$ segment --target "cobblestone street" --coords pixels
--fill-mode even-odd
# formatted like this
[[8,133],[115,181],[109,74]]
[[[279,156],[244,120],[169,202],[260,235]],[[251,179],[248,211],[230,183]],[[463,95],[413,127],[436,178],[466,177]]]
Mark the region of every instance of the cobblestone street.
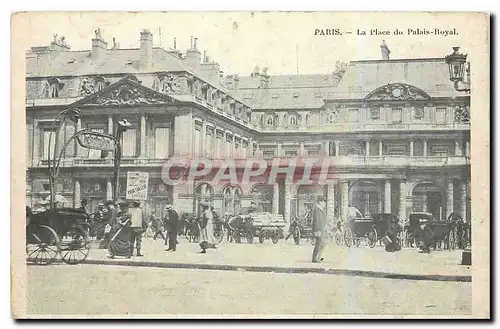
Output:
[[254,273],[231,271],[206,271],[186,269],[166,269],[89,265],[56,265],[46,267],[28,266],[28,313],[33,315],[40,314],[62,315],[67,314],[116,314],[168,315],[223,314],[235,316],[241,315],[266,314],[312,315],[325,316],[338,314],[417,315],[466,315],[471,313],[471,283],[424,281],[415,281],[307,274]]

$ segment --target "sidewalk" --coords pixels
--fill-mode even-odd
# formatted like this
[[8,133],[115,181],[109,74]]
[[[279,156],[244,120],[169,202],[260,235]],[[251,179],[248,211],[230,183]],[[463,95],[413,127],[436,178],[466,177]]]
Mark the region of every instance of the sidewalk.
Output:
[[291,240],[287,241],[281,240],[275,245],[268,240],[262,244],[234,243],[224,242],[220,244],[216,250],[207,250],[207,254],[200,254],[199,244],[191,243],[180,236],[177,252],[166,252],[162,240],[143,239],[143,257],[134,256],[129,259],[118,257],[114,259],[107,258],[107,250],[99,249],[91,249],[85,263],[93,264],[157,267],[170,268],[184,268],[292,273],[314,273],[404,279],[471,282],[471,270],[469,266],[460,265],[461,257],[461,250],[451,251],[436,251],[429,254],[419,254],[417,249],[407,249],[394,253],[387,253],[380,245],[372,249],[365,246],[348,248],[344,246],[337,246],[333,243],[328,245],[324,257],[324,262],[318,264],[310,262],[313,246],[303,239],[300,246],[295,245]]

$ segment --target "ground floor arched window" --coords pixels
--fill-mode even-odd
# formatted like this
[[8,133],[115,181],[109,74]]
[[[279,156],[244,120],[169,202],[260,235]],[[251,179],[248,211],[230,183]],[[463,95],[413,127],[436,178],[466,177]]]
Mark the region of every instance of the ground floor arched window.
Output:
[[250,193],[252,202],[255,206],[256,210],[262,212],[267,212],[272,213],[273,191],[273,186],[266,184],[257,184],[252,188]]

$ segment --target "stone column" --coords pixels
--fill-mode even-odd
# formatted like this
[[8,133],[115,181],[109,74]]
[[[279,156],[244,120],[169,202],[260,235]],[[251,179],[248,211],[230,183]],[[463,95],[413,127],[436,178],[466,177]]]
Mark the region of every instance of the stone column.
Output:
[[334,142],[335,144],[335,156],[340,156],[340,141],[336,141]]
[[427,144],[428,144],[427,140],[424,140],[423,143],[423,156],[426,157],[427,157]]
[[77,179],[75,179],[74,184],[74,204],[75,208],[76,208],[80,207],[81,197],[81,192],[80,181]]
[[277,149],[276,156],[279,157],[283,156],[282,151],[282,142],[277,142]]
[[112,115],[109,115],[108,118],[108,134],[113,135],[114,126],[113,119]]
[[413,157],[414,155],[414,141],[412,140],[410,140],[410,157]]
[[140,148],[139,157],[146,157],[146,118],[144,114],[142,114],[140,120]]
[[323,155],[325,156],[329,156],[329,141],[325,141],[324,143],[323,141]]
[[[85,149],[80,146],[78,142],[76,142],[76,146],[75,150],[76,154],[77,157],[82,156],[84,155],[82,154]],[[80,131],[82,128],[82,123],[81,119],[78,119],[76,125],[76,132]]]
[[106,200],[112,200],[113,198],[113,186],[112,182],[110,178],[108,178],[106,182]]
[[370,196],[369,192],[365,192],[364,195],[364,216],[368,216],[370,213]]
[[383,155],[383,142],[381,139],[379,142],[379,156],[382,157]]
[[467,222],[468,218],[467,217],[467,187],[468,185],[466,181],[463,182],[462,181],[460,186],[461,190],[461,215],[466,222]]
[[[108,118],[108,134],[113,135],[114,133],[114,126],[113,119],[112,115],[109,115]],[[113,152],[108,152],[107,157],[109,158],[113,158],[114,156]]]
[[460,141],[455,141],[455,154],[453,155],[458,156],[462,156],[463,154],[462,155],[462,150]]
[[428,208],[427,203],[427,194],[423,194],[422,201],[423,206],[422,210],[423,212],[427,212]]
[[41,134],[40,130],[38,128],[38,120],[34,119],[33,121],[33,163],[37,164],[40,157],[40,148],[41,144],[40,140]]
[[365,141],[365,156],[368,157],[370,156],[370,141]]
[[341,206],[342,212],[342,219],[343,221],[347,221],[348,214],[349,198],[349,184],[347,180],[345,180],[341,182],[341,184],[342,202]]
[[290,183],[285,183],[285,187],[284,194],[285,192],[284,198],[285,196],[284,205],[284,214],[283,214],[286,225],[286,227],[289,227],[290,222],[291,218],[291,187],[292,187]]
[[206,127],[206,123],[204,120],[202,123],[201,138],[200,142],[201,152],[198,153],[200,157],[206,157],[207,155],[206,141],[207,139],[206,134],[207,130]]
[[272,209],[272,213],[274,214],[278,214],[279,212],[279,185],[278,183],[274,183],[273,186],[273,194]]
[[407,221],[406,214],[406,182],[403,180],[401,180],[400,183],[400,201],[399,214],[399,218],[401,223],[405,223]]
[[465,144],[465,155],[466,157],[470,157],[470,148],[469,141],[466,141]]
[[329,183],[327,186],[327,214],[328,222],[332,222],[334,219],[335,199],[335,187],[334,183]]
[[300,142],[299,145],[299,156],[305,156],[305,149],[304,142]]
[[446,199],[447,197],[446,208],[446,220],[450,214],[454,211],[454,195],[453,197],[454,187],[453,180],[449,180],[447,183],[447,194]]
[[192,141],[194,133],[192,116],[189,113],[184,115],[180,115],[175,117],[174,126],[174,156],[188,156],[192,155]]
[[385,181],[384,198],[384,213],[391,213],[391,182],[389,179]]

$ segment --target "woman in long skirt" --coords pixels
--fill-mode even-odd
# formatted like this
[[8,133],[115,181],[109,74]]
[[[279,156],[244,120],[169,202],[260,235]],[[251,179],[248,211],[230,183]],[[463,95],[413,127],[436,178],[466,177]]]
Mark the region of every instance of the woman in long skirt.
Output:
[[128,209],[124,209],[122,205],[122,212],[119,217],[117,217],[116,223],[112,227],[110,234],[111,238],[109,244],[108,250],[110,255],[109,254],[109,258],[113,258],[116,256],[124,256],[130,258],[131,256],[130,251],[131,229],[131,217],[129,213],[128,214]]
[[214,234],[213,221],[213,215],[212,211],[210,207],[206,202],[201,204],[203,211],[203,216],[200,235],[200,239],[201,241],[200,246],[202,250],[201,253],[206,253],[206,249],[213,248],[211,249],[216,249],[216,245],[217,241]]

